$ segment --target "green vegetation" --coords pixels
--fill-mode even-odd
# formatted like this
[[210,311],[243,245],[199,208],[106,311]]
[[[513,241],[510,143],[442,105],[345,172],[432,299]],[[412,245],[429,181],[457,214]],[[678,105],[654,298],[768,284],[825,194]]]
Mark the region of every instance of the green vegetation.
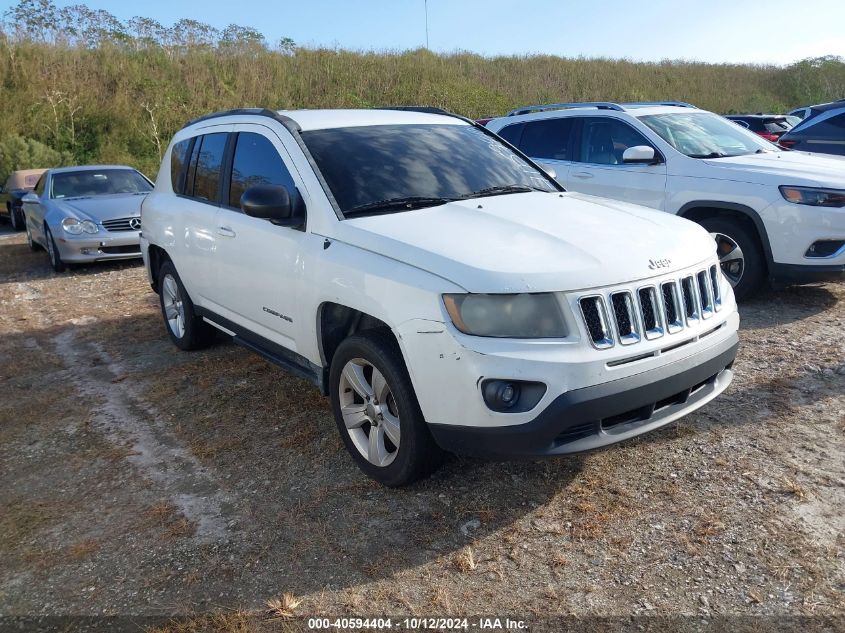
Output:
[[130,163],[154,177],[171,135],[191,118],[214,110],[261,105],[272,108],[365,107],[384,105],[434,105],[472,117],[498,115],[519,105],[552,101],[680,99],[717,112],[782,111],[800,105],[845,97],[845,61],[834,56],[807,60],[785,67],[667,61],[643,64],[624,60],[521,56],[490,58],[462,52],[440,56],[423,49],[405,52],[353,52],[344,50],[299,48],[288,38],[270,46],[256,30],[232,25],[221,31],[193,20],[181,20],[169,28],[145,17],[123,23],[104,11],[93,11],[82,5],[58,9],[48,0],[23,0],[5,14],[0,39],[0,142],[14,135],[38,141],[80,163],[91,162]]

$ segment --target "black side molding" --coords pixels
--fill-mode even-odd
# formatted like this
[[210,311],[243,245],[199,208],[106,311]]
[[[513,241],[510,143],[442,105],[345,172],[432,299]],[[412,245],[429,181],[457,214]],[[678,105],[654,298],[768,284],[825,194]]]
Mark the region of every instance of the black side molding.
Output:
[[195,305],[195,312],[200,316],[234,334],[233,341],[296,376],[307,380],[319,388],[322,395],[328,395],[328,372],[327,368],[314,364],[304,357],[282,346],[256,334],[213,312]]

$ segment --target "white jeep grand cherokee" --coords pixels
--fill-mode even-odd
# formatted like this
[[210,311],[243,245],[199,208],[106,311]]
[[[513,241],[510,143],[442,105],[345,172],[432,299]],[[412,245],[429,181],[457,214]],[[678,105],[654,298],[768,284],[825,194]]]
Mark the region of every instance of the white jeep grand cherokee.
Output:
[[558,181],[570,190],[641,204],[688,218],[704,226],[717,241],[723,272],[731,282],[738,299],[759,287],[764,280],[787,281],[843,280],[845,274],[845,162],[841,158],[785,150],[722,117],[679,102],[619,104],[602,102],[550,104],[520,108],[501,118],[491,120],[487,126],[535,160],[544,162],[555,171]]
[[695,223],[640,207],[566,192],[543,171],[484,128],[459,117],[423,109],[320,111],[237,110],[196,119],[175,135],[142,213],[142,252],[170,337],[182,350],[205,346],[217,331],[312,382],[329,396],[342,439],[364,473],[387,485],[403,485],[435,469],[443,450],[501,457],[554,455],[597,448],[655,429],[702,406],[725,389],[732,379],[739,319],[730,285],[720,272],[713,239]]

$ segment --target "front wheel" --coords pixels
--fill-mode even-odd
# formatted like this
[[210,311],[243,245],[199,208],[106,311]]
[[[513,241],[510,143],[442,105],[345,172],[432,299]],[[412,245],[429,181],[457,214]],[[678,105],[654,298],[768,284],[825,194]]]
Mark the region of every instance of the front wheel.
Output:
[[361,470],[370,477],[384,485],[395,487],[406,485],[430,474],[441,464],[443,453],[433,440],[422,414],[400,351],[395,341],[386,332],[372,331],[365,334],[352,336],[341,343],[332,359],[329,383],[332,407],[337,425],[344,443]]
[[8,208],[10,224],[13,231],[17,232],[22,229],[22,224],[18,210],[17,210],[12,206]]
[[27,244],[31,251],[37,251],[39,248],[39,246],[33,239],[30,228],[28,224],[25,225]]
[[195,314],[194,306],[183,285],[172,262],[167,261],[162,264],[158,277],[160,304],[162,315],[169,335],[174,344],[181,349],[187,351],[206,347],[213,341],[217,330]]
[[715,241],[722,272],[733,288],[734,294],[737,300],[744,298],[759,289],[766,275],[766,266],[762,251],[756,236],[751,235],[745,226],[730,218],[713,217],[699,222],[711,235]]
[[55,272],[65,272],[66,266],[62,259],[59,251],[51,232],[49,228],[45,225],[44,232],[45,230],[45,242],[46,240],[48,254],[51,266]]

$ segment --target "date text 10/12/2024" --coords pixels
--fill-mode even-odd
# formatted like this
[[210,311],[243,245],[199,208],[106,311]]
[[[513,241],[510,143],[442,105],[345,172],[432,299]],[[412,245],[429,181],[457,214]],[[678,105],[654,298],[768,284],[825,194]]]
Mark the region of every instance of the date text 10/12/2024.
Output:
[[314,630],[358,630],[362,629],[371,630],[376,629],[393,630],[489,630],[520,631],[529,629],[527,623],[522,620],[513,620],[509,618],[485,617],[475,619],[463,618],[437,618],[416,617],[399,619],[385,618],[308,618],[308,628]]

